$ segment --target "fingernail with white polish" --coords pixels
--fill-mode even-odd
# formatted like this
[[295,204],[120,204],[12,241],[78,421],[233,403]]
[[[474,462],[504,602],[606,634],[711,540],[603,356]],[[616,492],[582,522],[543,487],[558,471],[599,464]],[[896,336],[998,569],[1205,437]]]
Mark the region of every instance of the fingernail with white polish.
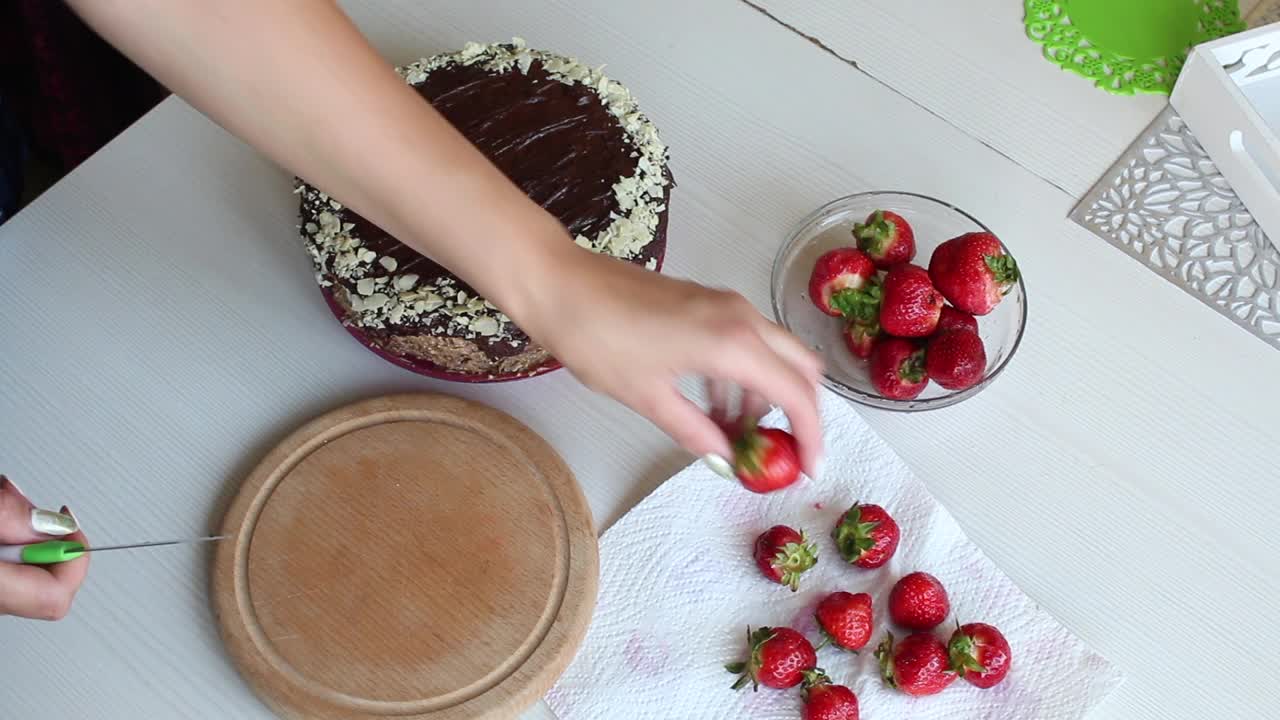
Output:
[[701,458],[704,464],[715,473],[727,479],[733,479],[735,476],[732,464],[725,458],[717,454],[712,453],[705,455]]
[[74,518],[66,514],[38,508],[33,508],[31,515],[31,526],[37,533],[56,536],[64,536],[74,533],[78,527]]
[[824,469],[825,457],[819,456],[815,461],[814,466],[813,479],[818,480],[822,478]]

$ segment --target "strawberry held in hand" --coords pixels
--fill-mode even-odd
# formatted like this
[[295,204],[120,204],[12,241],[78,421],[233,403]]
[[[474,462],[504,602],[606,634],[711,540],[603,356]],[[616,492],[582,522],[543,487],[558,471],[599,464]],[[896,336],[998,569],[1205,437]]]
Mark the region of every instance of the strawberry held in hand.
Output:
[[910,225],[902,216],[890,211],[877,210],[869,215],[865,222],[854,227],[853,232],[859,247],[875,262],[876,267],[885,268],[911,261],[915,255],[914,233]]
[[981,623],[971,623],[959,627],[951,637],[948,648],[952,669],[970,683],[980,688],[989,688],[1001,682],[1007,675],[1011,666],[1011,651],[1008,643],[1000,631],[993,626]]
[[958,309],[976,315],[984,315],[992,311],[1019,278],[1019,271],[1015,260],[1007,254],[995,235],[985,232],[965,234],[944,242],[934,252],[929,264],[929,274],[935,286],[948,301]]
[[804,636],[792,629],[783,627],[778,628],[760,627],[753,633],[749,627],[747,632],[750,655],[748,661],[733,663],[725,666],[727,671],[741,675],[732,687],[736,690],[751,684],[755,691],[761,684],[771,688],[784,689],[794,687],[802,682],[805,672],[816,667],[816,654],[812,646]]
[[871,596],[865,593],[852,594],[844,591],[838,591],[830,594],[819,603],[815,612],[815,617],[824,636],[824,645],[829,642],[845,650],[856,651],[862,648],[870,641],[872,634],[873,613]]
[[802,533],[782,524],[771,528],[760,535],[754,544],[754,559],[761,572],[769,579],[790,588],[793,592],[797,590],[801,575],[813,567],[817,560],[817,547],[806,539]]
[[800,474],[800,465],[795,437],[783,430],[774,428],[757,428],[751,425],[734,444],[734,464],[735,474],[746,489],[758,493],[769,493],[786,487],[796,482]]
[[894,586],[889,597],[889,614],[892,621],[903,628],[920,631],[931,630],[945,621],[950,611],[949,598],[943,585],[932,575],[922,572],[915,572],[902,577]]
[[832,684],[830,679],[820,668],[805,672],[802,694],[804,703],[801,720],[859,720],[859,713],[857,697],[850,689],[844,686]]
[[879,661],[883,679],[888,686],[914,696],[932,695],[940,692],[956,680],[957,676],[950,668],[947,650],[939,640],[929,633],[918,633],[908,636],[895,646],[893,635],[889,632],[876,651],[876,656]]
[[876,505],[855,503],[842,517],[831,534],[841,555],[847,562],[866,569],[876,569],[886,564],[896,551],[900,538],[900,530],[893,518],[881,507]]
[[943,332],[930,339],[925,352],[925,370],[929,378],[944,388],[955,391],[967,389],[979,383],[985,375],[987,362],[984,345],[977,333],[961,329]]
[[899,337],[925,337],[933,333],[937,327],[944,302],[943,295],[935,288],[928,272],[915,265],[903,264],[892,267],[883,280],[883,296],[880,309],[880,324],[885,333]]
[[826,314],[839,317],[847,312],[842,306],[857,302],[858,291],[870,283],[875,273],[875,267],[871,259],[863,252],[854,248],[839,248],[823,254],[816,262],[809,281],[810,298],[817,307]]
[[871,351],[869,371],[872,384],[880,394],[887,398],[905,400],[914,398],[920,395],[928,384],[929,378],[926,366],[926,352],[912,341],[900,338],[885,338],[874,344]]

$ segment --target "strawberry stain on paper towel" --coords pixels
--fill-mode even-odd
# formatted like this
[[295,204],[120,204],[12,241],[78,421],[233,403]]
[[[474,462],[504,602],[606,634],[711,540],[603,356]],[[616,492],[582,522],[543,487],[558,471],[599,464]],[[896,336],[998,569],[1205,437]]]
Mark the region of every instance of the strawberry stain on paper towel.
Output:
[[625,661],[631,669],[641,676],[654,677],[660,674],[666,665],[669,657],[670,650],[666,643],[655,637],[637,632],[633,634],[627,643],[623,651]]

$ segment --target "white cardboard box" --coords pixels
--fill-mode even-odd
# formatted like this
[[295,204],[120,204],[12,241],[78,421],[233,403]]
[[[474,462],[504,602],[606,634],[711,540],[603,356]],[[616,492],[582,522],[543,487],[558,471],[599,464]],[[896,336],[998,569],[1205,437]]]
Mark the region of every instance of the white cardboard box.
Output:
[[1200,45],[1193,50],[1174,88],[1171,102],[1273,243],[1280,239],[1280,22]]

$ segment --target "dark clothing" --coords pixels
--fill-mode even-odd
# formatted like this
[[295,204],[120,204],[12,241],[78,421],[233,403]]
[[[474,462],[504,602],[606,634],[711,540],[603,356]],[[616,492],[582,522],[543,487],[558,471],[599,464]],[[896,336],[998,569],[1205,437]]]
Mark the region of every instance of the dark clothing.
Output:
[[5,196],[20,193],[23,162],[23,147],[48,169],[53,181],[73,169],[166,96],[166,90],[96,35],[66,5],[57,0],[0,0],[0,212],[4,211]]

